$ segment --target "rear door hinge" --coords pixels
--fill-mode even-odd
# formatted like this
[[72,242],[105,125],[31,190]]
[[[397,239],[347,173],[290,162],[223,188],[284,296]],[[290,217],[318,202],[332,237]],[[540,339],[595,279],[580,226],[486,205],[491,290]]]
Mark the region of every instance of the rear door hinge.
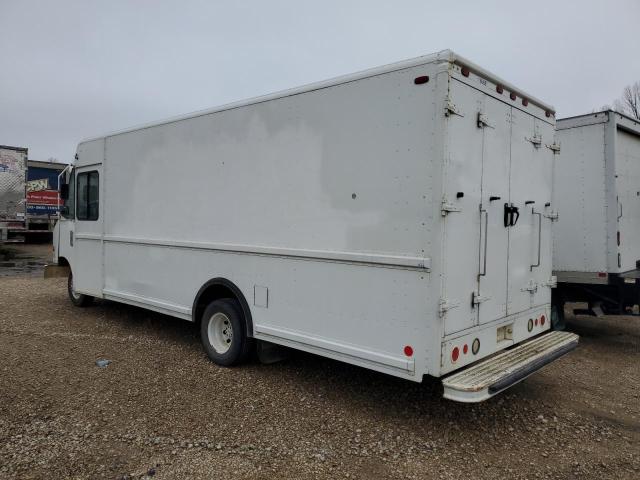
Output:
[[528,291],[533,294],[534,293],[538,290],[538,284],[532,279],[530,279],[527,285],[520,290],[524,292]]
[[472,295],[472,305],[478,305],[490,299],[491,297],[486,296],[482,296],[477,292],[473,292]]
[[494,126],[490,124],[487,115],[481,112],[478,112],[477,122],[477,126],[480,128],[488,127],[490,128],[494,128]]
[[441,206],[441,210],[442,216],[446,216],[448,213],[453,212],[461,212],[462,210],[461,208],[449,203],[446,200],[442,202]]
[[457,307],[460,305],[460,302],[456,300],[451,301],[441,298],[439,302],[439,313],[442,318],[445,315],[447,311]]
[[524,138],[528,141],[530,142],[535,146],[533,147],[539,148],[542,144],[542,137],[538,134],[536,134],[530,138]]
[[554,154],[559,154],[560,152],[560,144],[555,142],[553,144],[547,145],[545,146],[548,148],[553,151]]
[[445,106],[445,116],[456,115],[463,117],[464,117],[464,115],[458,107],[448,99],[447,100]]
[[551,211],[551,212],[547,214],[543,214],[544,217],[549,219],[552,221],[557,221],[559,217],[557,212],[553,211]]

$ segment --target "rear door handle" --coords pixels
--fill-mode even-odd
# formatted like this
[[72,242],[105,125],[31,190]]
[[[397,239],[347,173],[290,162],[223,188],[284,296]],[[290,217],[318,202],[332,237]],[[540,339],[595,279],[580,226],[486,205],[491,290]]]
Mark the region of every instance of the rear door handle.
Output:
[[71,231],[69,232],[70,240],[70,246],[73,247],[74,241],[74,235],[73,231]]

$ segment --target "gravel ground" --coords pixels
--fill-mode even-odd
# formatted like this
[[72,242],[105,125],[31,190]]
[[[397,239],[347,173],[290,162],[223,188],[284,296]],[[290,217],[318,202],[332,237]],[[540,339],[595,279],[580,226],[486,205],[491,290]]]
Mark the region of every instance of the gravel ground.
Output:
[[[478,405],[455,404],[441,398],[441,386],[435,379],[416,384],[308,354],[294,353],[288,361],[266,366],[254,362],[232,369],[218,367],[206,359],[192,324],[133,307],[105,301],[86,309],[74,308],[66,297],[65,280],[21,276],[0,278],[0,478],[214,479],[387,478],[511,478],[640,479],[640,321],[637,317],[569,318],[568,327],[582,336],[580,348],[499,396]],[[113,361],[105,369],[95,366],[98,358]]]

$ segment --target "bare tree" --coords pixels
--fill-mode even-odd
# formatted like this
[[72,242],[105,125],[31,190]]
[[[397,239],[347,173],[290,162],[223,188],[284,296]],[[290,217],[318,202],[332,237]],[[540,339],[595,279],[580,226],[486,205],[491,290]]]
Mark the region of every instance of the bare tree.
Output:
[[636,119],[640,120],[640,81],[626,87],[625,88],[621,99],[615,101],[615,109],[620,112],[628,115]]

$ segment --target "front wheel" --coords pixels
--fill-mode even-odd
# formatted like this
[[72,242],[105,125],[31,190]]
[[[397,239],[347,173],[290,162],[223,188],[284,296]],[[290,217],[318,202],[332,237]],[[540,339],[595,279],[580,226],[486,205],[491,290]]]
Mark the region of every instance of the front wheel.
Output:
[[229,298],[213,301],[204,311],[201,324],[201,339],[204,349],[211,360],[215,363],[222,366],[231,366],[242,362],[249,354],[251,347],[251,339],[247,337],[242,309],[237,301]]
[[68,278],[68,294],[71,301],[75,306],[81,307],[85,307],[90,305],[93,301],[93,298],[94,297],[82,294],[76,292],[74,288],[73,275],[70,271]]

